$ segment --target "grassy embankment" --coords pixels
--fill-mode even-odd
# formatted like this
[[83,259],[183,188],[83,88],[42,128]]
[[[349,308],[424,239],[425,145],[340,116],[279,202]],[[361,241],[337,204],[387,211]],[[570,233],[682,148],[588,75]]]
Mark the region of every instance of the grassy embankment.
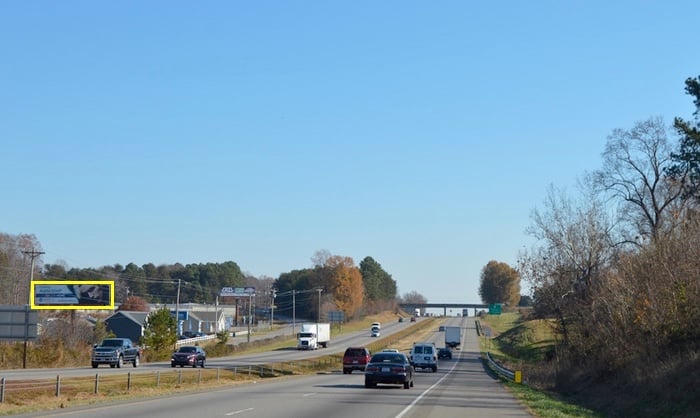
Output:
[[[513,392],[536,416],[544,418],[593,417],[609,416],[620,417],[700,417],[698,407],[697,375],[693,371],[699,369],[700,359],[697,354],[687,353],[673,361],[665,360],[647,361],[642,364],[633,363],[615,373],[597,374],[575,364],[566,366],[566,362],[556,362],[554,327],[545,320],[523,320],[518,313],[505,313],[499,316],[487,316],[481,320],[483,327],[488,327],[492,338],[482,338],[482,350],[491,352],[498,362],[513,370],[522,369],[525,385],[507,384]],[[560,380],[563,375],[569,378],[563,386]],[[567,396],[561,395],[566,390]],[[576,382],[573,387],[570,381]]]
[[[552,326],[546,321],[542,320],[522,321],[519,313],[510,312],[500,315],[489,315],[481,319],[482,326],[491,337],[484,337],[481,341],[482,352],[490,352],[496,361],[512,370],[519,370],[528,369],[550,356],[555,345],[555,337]],[[523,372],[523,384],[517,384],[510,382],[505,384],[528,409],[534,415],[541,418],[590,418],[603,416],[585,408],[571,403],[554,394],[533,388],[527,384],[527,372]]]

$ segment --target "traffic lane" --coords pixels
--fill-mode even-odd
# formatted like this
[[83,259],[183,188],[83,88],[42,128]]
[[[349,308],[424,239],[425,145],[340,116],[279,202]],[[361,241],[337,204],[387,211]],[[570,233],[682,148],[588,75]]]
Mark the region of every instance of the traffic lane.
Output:
[[437,381],[429,387],[423,390],[423,395],[403,417],[408,418],[450,418],[458,416],[472,416],[489,418],[504,417],[531,417],[524,407],[504,388],[502,383],[488,374],[485,370],[481,359],[473,353],[465,352],[456,355],[453,360],[440,360]]
[[311,416],[342,418],[353,418],[358,416],[395,417],[410,405],[421,394],[414,388],[406,390],[401,386],[381,386],[375,389],[364,389],[364,376],[360,374],[347,375],[332,373],[245,384],[227,388],[141,400],[120,402],[97,406],[90,406],[31,414],[19,415],[23,417],[81,417],[122,418],[126,416],[147,416],[151,418],[182,418],[194,416],[218,417],[235,416],[257,418]]
[[[485,374],[479,363],[464,358],[451,361],[443,361],[439,372],[416,373],[414,387],[407,390],[401,386],[383,385],[370,389],[364,388],[364,377],[361,373],[349,375],[333,373],[244,384],[233,387],[140,400],[130,401],[41,413],[21,415],[25,417],[81,417],[122,418],[126,416],[148,416],[154,418],[202,416],[213,417],[235,416],[257,418],[300,416],[318,416],[338,418],[351,418],[359,416],[398,418],[418,417],[435,418],[461,416],[500,417],[506,416],[529,417],[505,391],[500,392],[488,384],[499,385]],[[479,375],[488,377],[486,381],[482,381]]]

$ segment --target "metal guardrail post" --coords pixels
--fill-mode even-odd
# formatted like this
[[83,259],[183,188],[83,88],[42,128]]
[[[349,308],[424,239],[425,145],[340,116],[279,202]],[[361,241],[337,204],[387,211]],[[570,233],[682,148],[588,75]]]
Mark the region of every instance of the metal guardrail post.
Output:
[[493,359],[490,352],[487,352],[487,356],[489,364],[496,370],[496,372],[502,376],[506,377],[516,383],[522,383],[522,376],[520,371],[512,371],[501,366]]

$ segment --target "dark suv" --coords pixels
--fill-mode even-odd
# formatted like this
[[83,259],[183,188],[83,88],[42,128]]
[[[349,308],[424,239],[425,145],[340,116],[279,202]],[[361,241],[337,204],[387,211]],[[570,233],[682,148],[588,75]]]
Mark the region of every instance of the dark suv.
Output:
[[346,349],[343,358],[343,374],[351,374],[353,370],[357,370],[364,371],[367,364],[369,360],[371,355],[369,350],[365,347],[350,347]]

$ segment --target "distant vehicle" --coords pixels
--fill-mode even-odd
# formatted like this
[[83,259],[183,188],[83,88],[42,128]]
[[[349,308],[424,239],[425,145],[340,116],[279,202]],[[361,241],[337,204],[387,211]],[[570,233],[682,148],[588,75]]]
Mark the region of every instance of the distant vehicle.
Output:
[[371,388],[375,387],[379,384],[387,384],[402,385],[406,390],[414,386],[414,369],[406,355],[402,353],[381,352],[374,355],[370,360],[365,369],[365,388]]
[[101,344],[94,344],[91,356],[91,362],[92,368],[96,368],[101,364],[109,364],[111,368],[120,368],[125,363],[132,363],[133,367],[139,367],[141,351],[140,347],[136,345],[128,338],[108,338],[102,340]]
[[330,340],[330,323],[305,323],[301,325],[301,332],[298,333],[297,349],[302,350],[314,350],[320,347],[327,348]]
[[367,363],[370,359],[370,351],[365,347],[350,347],[346,349],[343,358],[343,374],[351,374],[353,370],[357,370],[364,371]]
[[382,350],[380,351],[382,352],[386,352],[397,353],[401,352],[397,349],[391,348],[386,348]]
[[416,368],[424,369],[428,368],[437,373],[437,349],[433,343],[425,342],[423,343],[414,343],[409,356],[412,365]]
[[416,317],[414,316],[412,316],[410,320],[410,322],[416,322]]
[[403,317],[399,317],[398,322],[400,323],[404,322],[404,318]]
[[461,328],[456,326],[446,326],[445,329],[445,345],[451,348],[458,347],[461,343]]
[[445,327],[446,326],[443,325],[439,326],[439,327],[438,331],[443,332],[441,331],[445,331]]
[[180,367],[189,366],[195,368],[199,365],[203,368],[205,367],[206,359],[206,353],[200,346],[181,346],[171,355],[171,367],[175,367],[179,365]]
[[452,353],[450,349],[448,348],[439,348],[438,351],[438,359],[452,359]]
[[421,316],[420,310],[419,308],[415,308],[414,312],[414,316],[419,317]]
[[380,329],[381,327],[381,323],[379,322],[374,322],[372,323],[370,328],[375,328]]
[[374,326],[371,330],[370,336],[373,337],[378,337],[380,336],[380,332],[379,328],[375,327]]

